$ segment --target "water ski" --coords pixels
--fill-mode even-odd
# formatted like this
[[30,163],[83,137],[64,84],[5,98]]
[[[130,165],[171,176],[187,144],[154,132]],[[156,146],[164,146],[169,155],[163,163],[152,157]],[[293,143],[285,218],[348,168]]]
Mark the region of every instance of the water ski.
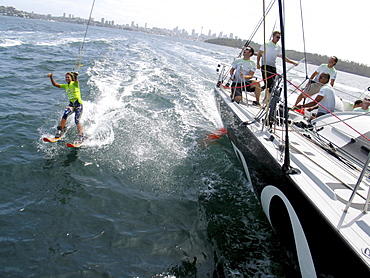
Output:
[[44,136],[43,141],[47,142],[54,143],[62,139],[63,139],[64,136],[67,131],[66,129],[66,131],[62,133],[60,137],[56,138],[58,137],[45,137]]
[[57,138],[55,137],[47,138],[49,137],[45,137],[44,136],[43,141],[47,142],[54,143],[60,140],[61,139],[63,139],[61,137]]
[[80,148],[82,146],[83,142],[77,142],[73,143],[67,143],[66,146],[69,147],[76,148]]

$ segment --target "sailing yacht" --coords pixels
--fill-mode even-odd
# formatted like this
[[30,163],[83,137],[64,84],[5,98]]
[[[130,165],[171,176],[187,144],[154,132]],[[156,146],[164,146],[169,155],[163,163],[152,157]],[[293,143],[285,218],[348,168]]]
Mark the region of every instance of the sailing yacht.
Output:
[[[288,258],[292,260],[296,266],[297,277],[370,277],[370,217],[369,213],[370,191],[369,163],[370,157],[370,136],[369,113],[348,111],[329,113],[313,120],[289,108],[288,93],[299,88],[287,80],[287,69],[283,62],[283,73],[275,78],[274,86],[266,104],[259,106],[253,105],[254,97],[252,93],[244,92],[242,102],[233,101],[229,81],[229,73],[230,65],[220,64],[218,68],[219,77],[214,89],[217,106],[226,130],[236,154],[244,168],[247,179],[252,185],[268,220],[285,247]],[[284,62],[285,58],[284,24],[283,17],[282,0],[278,0]]]

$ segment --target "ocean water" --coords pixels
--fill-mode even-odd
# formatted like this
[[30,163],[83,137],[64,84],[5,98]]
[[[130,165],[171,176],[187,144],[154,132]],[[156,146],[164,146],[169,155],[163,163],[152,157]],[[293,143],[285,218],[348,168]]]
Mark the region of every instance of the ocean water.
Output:
[[[72,116],[67,122],[69,130],[64,140],[54,144],[42,142],[43,137],[53,135],[68,102],[64,90],[52,86],[46,74],[53,72],[57,83],[64,83],[64,74],[74,68],[85,32],[86,27],[72,24],[6,17],[0,17],[0,79],[1,85],[0,122],[0,277],[250,277],[290,277],[291,266],[267,221],[226,136],[207,141],[207,136],[223,127],[213,97],[213,87],[217,79],[216,67],[219,62],[229,63],[240,50],[199,42],[121,30],[90,27],[83,52],[83,65],[79,71],[84,110],[82,121],[85,133],[89,138],[83,148],[77,149],[66,148],[65,143],[75,141],[77,133]],[[342,87],[354,98],[361,96],[370,84],[367,78],[341,73]],[[296,68],[296,74],[305,74],[301,65]]]

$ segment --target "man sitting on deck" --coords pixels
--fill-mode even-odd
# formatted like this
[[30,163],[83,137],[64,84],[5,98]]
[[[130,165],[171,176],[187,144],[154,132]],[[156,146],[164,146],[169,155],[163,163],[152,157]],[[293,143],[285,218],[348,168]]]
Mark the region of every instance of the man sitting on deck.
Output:
[[304,88],[304,93],[302,93],[298,96],[294,105],[296,108],[298,104],[303,98],[304,100],[307,96],[312,96],[317,93],[318,93],[321,88],[323,85],[318,78],[319,77],[321,73],[329,73],[331,77],[330,84],[333,88],[337,73],[337,71],[334,66],[337,64],[338,60],[337,56],[333,56],[329,59],[328,64],[321,64],[311,76],[309,81],[305,89]]
[[260,106],[259,100],[261,91],[261,87],[259,82],[254,82],[250,79],[252,79],[256,70],[256,63],[250,59],[254,54],[254,49],[249,46],[244,49],[243,54],[243,58],[236,59],[233,63],[230,72],[231,77],[233,77],[233,81],[231,87],[232,94],[231,95],[232,100],[239,103],[242,99],[242,91],[255,92],[256,101],[253,101],[253,104]]
[[326,114],[330,112],[334,112],[335,106],[335,95],[334,90],[330,84],[328,84],[330,79],[330,74],[328,73],[321,73],[319,77],[319,82],[323,84],[314,101],[301,105],[297,105],[296,107],[300,109],[300,108],[309,107],[315,106],[316,104],[320,103],[318,110],[317,117],[319,117]]
[[363,100],[361,107],[356,108],[352,111],[359,112],[369,112],[370,110],[369,105],[370,107],[370,99],[368,98],[364,98],[364,102]]

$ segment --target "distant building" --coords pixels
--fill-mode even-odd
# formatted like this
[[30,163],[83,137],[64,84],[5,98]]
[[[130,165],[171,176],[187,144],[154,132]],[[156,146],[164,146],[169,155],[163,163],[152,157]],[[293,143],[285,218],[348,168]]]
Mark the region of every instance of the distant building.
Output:
[[[161,28],[154,27],[152,28],[148,28],[148,23],[145,23],[145,27],[141,27],[133,21],[122,25],[116,24],[113,20],[109,21],[102,17],[100,21],[94,21],[94,18],[90,18],[90,21],[79,17],[75,17],[72,13],[67,15],[65,12],[60,16],[55,17],[50,14],[45,14],[47,15],[26,12],[20,11],[11,6],[7,7],[0,4],[0,16],[6,16],[23,17],[35,19],[50,20],[73,23],[78,24],[87,24],[87,22],[94,26],[98,26],[138,31],[157,34],[169,36],[181,37],[190,39],[194,40],[195,39],[203,41],[209,38],[217,38],[217,32],[212,33],[211,29],[208,32],[208,36],[203,33],[203,26],[201,27],[200,34],[196,33],[195,29],[192,30],[190,35],[185,29],[180,29],[178,26],[172,30]],[[221,31],[218,36],[219,38],[228,37],[222,33]],[[231,33],[229,37],[233,38],[233,33]]]

